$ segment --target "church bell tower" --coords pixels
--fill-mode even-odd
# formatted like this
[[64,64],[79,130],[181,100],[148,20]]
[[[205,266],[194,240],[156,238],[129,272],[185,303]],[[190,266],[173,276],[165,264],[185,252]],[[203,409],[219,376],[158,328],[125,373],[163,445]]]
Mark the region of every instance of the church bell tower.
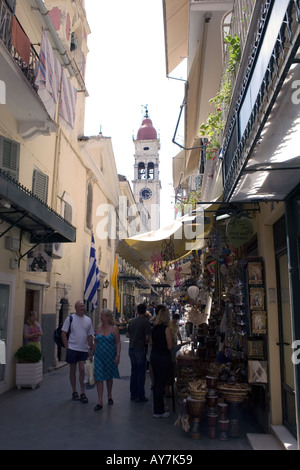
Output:
[[135,199],[137,203],[143,203],[150,215],[150,225],[147,230],[157,230],[160,226],[160,198],[161,182],[159,179],[159,157],[160,141],[151,120],[148,115],[148,110],[146,106],[145,111],[145,115],[137,134],[136,140],[134,140],[135,150],[134,178],[133,182],[133,191]]

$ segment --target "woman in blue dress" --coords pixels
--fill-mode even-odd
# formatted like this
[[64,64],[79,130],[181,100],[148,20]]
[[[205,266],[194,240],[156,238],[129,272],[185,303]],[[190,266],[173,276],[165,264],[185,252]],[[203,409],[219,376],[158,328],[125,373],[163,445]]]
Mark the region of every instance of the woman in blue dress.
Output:
[[120,356],[121,346],[119,330],[114,324],[113,314],[110,310],[104,309],[100,315],[100,324],[97,329],[96,336],[92,352],[92,357],[94,354],[94,374],[98,395],[98,403],[93,410],[97,411],[103,408],[103,382],[106,381],[107,386],[108,404],[113,405],[112,393],[113,379],[116,378],[120,378],[118,367]]

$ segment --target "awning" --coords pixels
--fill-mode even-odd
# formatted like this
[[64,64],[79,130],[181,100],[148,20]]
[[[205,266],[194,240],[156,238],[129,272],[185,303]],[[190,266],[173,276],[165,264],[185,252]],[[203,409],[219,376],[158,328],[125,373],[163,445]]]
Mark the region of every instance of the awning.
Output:
[[214,219],[214,214],[220,204],[218,201],[207,204],[203,204],[190,214],[188,214],[176,220],[169,225],[163,228],[126,239],[120,241],[117,250],[121,257],[127,261],[149,279],[154,273],[153,265],[151,257],[161,253],[163,245],[166,240],[171,240],[175,255],[174,260],[169,261],[171,263],[189,256],[193,250],[197,250],[203,248],[205,244],[205,240],[209,233],[213,225]]
[[189,0],[163,0],[163,16],[164,22],[165,44],[166,66],[166,71],[168,76],[188,55],[188,24]]
[[31,192],[22,186],[15,180],[0,170],[0,219],[5,221],[9,225],[8,229],[1,233],[0,237],[4,236],[10,229],[14,226],[30,234],[30,243],[34,244],[43,243],[64,243],[76,241],[76,229],[69,223],[37,197]]

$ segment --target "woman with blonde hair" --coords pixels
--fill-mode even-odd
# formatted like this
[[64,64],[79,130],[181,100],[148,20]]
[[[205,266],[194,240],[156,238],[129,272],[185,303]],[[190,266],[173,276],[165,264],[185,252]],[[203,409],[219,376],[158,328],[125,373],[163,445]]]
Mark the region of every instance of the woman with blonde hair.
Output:
[[120,378],[118,367],[120,356],[121,346],[119,330],[114,323],[113,313],[109,310],[105,309],[100,313],[100,324],[97,330],[94,345],[91,354],[91,358],[94,354],[94,374],[98,395],[98,403],[93,410],[97,411],[103,408],[103,382],[106,381],[107,388],[108,402],[109,405],[113,405],[112,392],[113,378]]
[[150,359],[153,372],[154,381],[153,392],[153,402],[154,406],[153,411],[153,417],[158,418],[165,418],[169,416],[169,412],[165,411],[164,396],[166,382],[171,369],[171,351],[173,347],[173,343],[171,331],[169,326],[170,320],[170,314],[168,309],[165,306],[161,305],[156,308],[156,316],[153,325],[151,337],[151,343],[152,347],[151,354],[151,359]]
[[34,311],[30,311],[32,312],[27,313],[25,317],[24,327],[23,332],[24,344],[27,344],[34,345],[40,349],[41,351],[41,338],[43,334],[42,329],[40,325],[37,321],[36,313]]

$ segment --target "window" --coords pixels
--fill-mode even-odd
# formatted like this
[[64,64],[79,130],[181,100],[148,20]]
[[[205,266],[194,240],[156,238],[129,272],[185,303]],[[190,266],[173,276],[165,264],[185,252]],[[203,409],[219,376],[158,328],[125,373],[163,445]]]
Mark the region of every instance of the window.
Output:
[[154,179],[154,164],[155,163],[151,162],[149,164],[148,162],[147,175],[147,179]]
[[222,42],[223,52],[223,57],[225,60],[226,53],[228,48],[228,44],[225,41],[225,37],[229,34],[231,25],[232,13],[230,10],[223,18],[222,28],[223,32]]
[[146,175],[145,170],[145,164],[142,162],[141,161],[138,165],[138,179],[145,179]]
[[19,172],[20,144],[16,142],[6,138],[0,135],[0,168],[7,173],[14,179],[18,180]]
[[91,183],[89,183],[87,189],[87,195],[86,214],[86,226],[90,231],[92,228],[92,213],[93,195],[93,191]]
[[35,169],[33,173],[33,178],[32,191],[34,195],[35,195],[45,203],[47,203],[48,182],[48,176],[39,170]]
[[72,206],[66,202],[65,201],[64,210],[64,219],[66,220],[70,223],[72,223]]
[[61,199],[62,203],[61,214],[63,218],[71,224],[72,224],[73,210],[73,203],[72,199],[68,194],[68,193],[64,191],[64,192]]

